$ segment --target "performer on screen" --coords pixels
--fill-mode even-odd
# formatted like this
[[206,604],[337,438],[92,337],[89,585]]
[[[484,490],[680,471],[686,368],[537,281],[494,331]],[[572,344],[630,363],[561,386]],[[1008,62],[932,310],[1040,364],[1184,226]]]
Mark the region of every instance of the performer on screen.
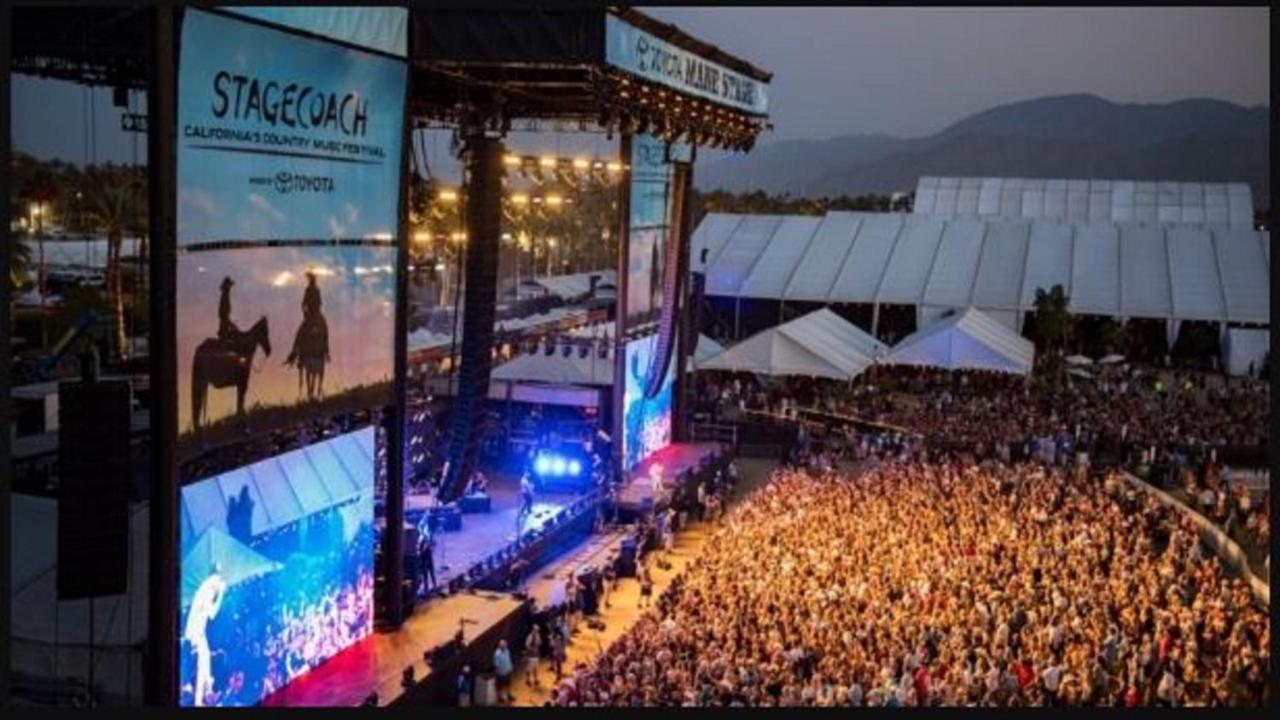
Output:
[[196,676],[194,686],[194,706],[203,706],[207,696],[212,693],[214,684],[211,667],[211,651],[207,636],[208,624],[218,613],[227,588],[227,583],[220,573],[220,566],[215,563],[210,574],[202,583],[193,597],[187,617],[183,638],[191,643],[196,655]]

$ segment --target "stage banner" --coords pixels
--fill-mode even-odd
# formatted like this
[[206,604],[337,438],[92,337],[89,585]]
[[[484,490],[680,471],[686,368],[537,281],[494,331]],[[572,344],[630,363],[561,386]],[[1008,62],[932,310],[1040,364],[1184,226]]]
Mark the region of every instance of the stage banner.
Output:
[[183,487],[180,492],[180,603],[179,702],[183,707],[244,706],[258,703],[372,632],[374,616],[374,427],[370,426],[262,460]]
[[665,142],[653,136],[641,134],[632,137],[627,293],[625,306],[627,330],[658,320],[663,304],[663,276],[668,235],[678,230],[678,219],[672,216],[675,208],[673,162],[689,162],[691,155],[689,145],[681,143],[673,144],[669,154]]
[[182,247],[239,241],[391,240],[396,232],[402,130],[407,64],[401,60],[267,27],[255,22],[189,9],[184,16],[178,92],[178,244]]
[[625,379],[623,399],[623,427],[622,448],[623,468],[629,471],[654,452],[668,446],[671,441],[672,406],[675,363],[669,363],[660,389],[653,397],[645,397],[644,393],[646,377],[656,349],[658,336],[652,335],[627,342],[625,349]]
[[[178,458],[181,463],[206,451],[254,434],[390,402],[393,374],[395,275],[406,64],[403,60],[264,25],[260,21],[189,9],[184,15],[179,76],[177,267]],[[343,9],[326,8],[336,19]]]
[[768,110],[767,85],[670,43],[632,25],[612,14],[606,14],[606,63],[648,80],[752,114],[765,115]]

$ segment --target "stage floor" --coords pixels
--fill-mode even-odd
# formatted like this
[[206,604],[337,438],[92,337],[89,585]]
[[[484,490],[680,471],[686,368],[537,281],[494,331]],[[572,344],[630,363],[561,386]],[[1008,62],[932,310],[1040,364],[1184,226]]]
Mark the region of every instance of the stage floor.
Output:
[[334,707],[358,707],[371,692],[377,692],[380,707],[391,703],[403,693],[401,683],[404,667],[414,666],[415,677],[420,681],[429,675],[423,652],[450,640],[458,632],[460,620],[467,619],[463,636],[468,642],[497,624],[520,607],[522,602],[507,594],[476,592],[435,599],[422,604],[400,629],[391,633],[376,633],[349,648],[266,699],[263,706]]
[[649,474],[653,465],[661,464],[664,487],[671,489],[677,485],[676,478],[687,469],[695,467],[706,457],[713,455],[723,447],[718,443],[681,443],[670,445],[654,453],[640,463],[632,473],[633,480],[619,491],[618,502],[622,505],[637,507],[653,499],[654,494]]
[[[517,530],[516,523],[520,502],[518,478],[504,477],[493,477],[488,484],[492,510],[488,513],[462,514],[460,531],[437,532],[434,539],[434,561],[438,585],[444,585],[465,572],[475,563],[481,561],[515,541]],[[532,513],[521,521],[520,533],[527,533],[540,528],[553,516],[572,503],[582,494],[566,493],[540,493],[536,495]],[[412,507],[410,499],[406,504]]]

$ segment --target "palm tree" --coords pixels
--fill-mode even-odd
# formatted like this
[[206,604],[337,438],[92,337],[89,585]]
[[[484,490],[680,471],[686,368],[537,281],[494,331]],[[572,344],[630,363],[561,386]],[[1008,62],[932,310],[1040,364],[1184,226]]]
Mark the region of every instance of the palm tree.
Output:
[[1069,298],[1060,284],[1056,284],[1047,292],[1042,288],[1037,288],[1034,303],[1036,318],[1036,328],[1042,342],[1046,348],[1054,347],[1061,350],[1071,334],[1072,317],[1068,309]]
[[1128,324],[1109,318],[1102,325],[1099,329],[1099,335],[1102,345],[1108,353],[1127,354],[1130,338]]
[[11,291],[15,293],[21,289],[24,284],[31,261],[31,248],[24,242],[14,242],[11,246],[11,250],[9,266],[9,276]]
[[129,171],[120,172],[109,169],[91,171],[86,178],[85,196],[91,217],[98,230],[106,234],[108,243],[106,274],[107,303],[111,319],[111,355],[113,360],[124,360],[127,355],[127,339],[124,316],[124,298],[121,267],[121,252],[125,233],[137,233],[144,222],[139,180]]

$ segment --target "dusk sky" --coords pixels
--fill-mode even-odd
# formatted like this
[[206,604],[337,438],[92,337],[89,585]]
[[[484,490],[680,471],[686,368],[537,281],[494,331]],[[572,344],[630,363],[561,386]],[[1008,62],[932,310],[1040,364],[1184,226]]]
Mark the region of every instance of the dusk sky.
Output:
[[[1270,20],[1268,8],[955,8],[663,8],[645,10],[774,73],[770,109],[775,129],[763,142],[872,132],[908,137],[930,134],[966,116],[1001,104],[1049,95],[1092,93],[1117,102],[1164,102],[1195,97],[1216,98],[1251,106],[1269,103]],[[13,76],[13,138],[15,148],[42,157],[56,156],[79,163],[85,158],[85,91],[77,86]],[[119,111],[111,106],[110,91],[96,92],[97,160],[129,161],[135,137],[119,131]],[[145,140],[137,135],[139,158],[145,158]]]

